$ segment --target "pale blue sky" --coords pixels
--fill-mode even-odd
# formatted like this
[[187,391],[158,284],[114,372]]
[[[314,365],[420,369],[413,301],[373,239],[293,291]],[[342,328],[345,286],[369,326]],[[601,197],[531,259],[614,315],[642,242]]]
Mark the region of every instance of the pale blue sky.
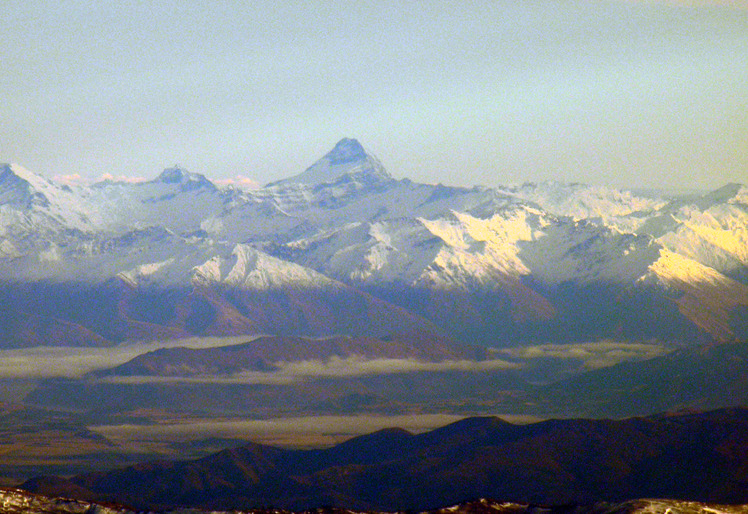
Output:
[[106,173],[152,177],[175,162],[215,179],[243,175],[264,183],[299,173],[344,137],[355,137],[396,176],[434,183],[493,185],[550,179],[627,186],[715,187],[730,181],[748,181],[748,2],[600,1],[349,1],[345,2],[33,1],[6,0],[0,4],[0,162],[11,161],[48,176],[75,174],[92,180]]

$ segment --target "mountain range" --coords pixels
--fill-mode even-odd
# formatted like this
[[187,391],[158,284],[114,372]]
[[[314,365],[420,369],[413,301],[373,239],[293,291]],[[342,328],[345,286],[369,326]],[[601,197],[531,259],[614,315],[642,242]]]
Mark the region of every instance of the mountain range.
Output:
[[[104,413],[131,412],[147,409],[208,413],[213,416],[254,416],[381,414],[435,412],[462,415],[505,413],[537,416],[630,417],[681,409],[712,409],[748,405],[748,343],[727,343],[681,348],[653,358],[629,359],[597,369],[578,369],[551,358],[517,359],[503,352],[425,334],[411,333],[383,339],[344,336],[320,339],[268,335],[246,343],[201,349],[178,347],[145,352],[120,365],[72,378],[51,378],[39,382],[23,399],[27,404],[42,408]],[[624,351],[621,347],[612,346],[612,353]]]
[[84,500],[115,502],[150,509],[196,508],[228,510],[271,506],[297,510],[325,505],[390,512],[454,504],[469,498],[491,497],[513,502],[552,505],[588,504],[603,501],[617,502],[639,497],[666,498],[736,504],[748,502],[746,476],[748,437],[748,413],[744,408],[698,413],[680,413],[622,420],[553,420],[518,426],[493,417],[470,418],[418,435],[394,428],[371,433],[323,450],[288,450],[255,444],[228,449],[198,460],[154,462],[66,478],[36,477],[21,486],[29,491]]
[[559,342],[589,341],[609,337],[625,340],[659,340],[688,345],[744,339],[748,333],[748,187],[733,183],[703,194],[675,194],[553,183],[471,188],[424,184],[395,179],[354,139],[344,139],[303,173],[252,191],[218,187],[204,176],[174,166],[150,181],[139,183],[105,181],[88,186],[61,185],[16,165],[0,166],[0,347],[63,346],[108,346],[125,341],[188,337],[192,335],[239,335],[264,333],[311,336],[346,335],[380,337],[418,330],[486,346],[507,347],[551,340]]
[[[555,512],[531,504],[586,504],[574,512],[647,511],[673,502],[606,503],[653,496],[708,502],[746,502],[748,373],[748,186],[716,183],[713,191],[680,193],[549,182],[499,186],[454,187],[395,178],[354,139],[343,139],[304,172],[254,190],[220,187],[202,175],[173,166],[151,181],[62,185],[14,164],[0,165],[0,346],[3,388],[4,484],[14,484],[41,473],[67,476],[30,479],[23,487],[40,493],[78,498],[63,508],[127,509],[85,502],[114,502],[142,508],[245,509],[264,506],[298,509],[332,505],[375,511],[455,505],[435,512]],[[518,426],[492,416],[472,417],[430,432],[414,434],[394,427],[323,449],[290,449],[245,442],[240,433],[211,438],[212,423],[334,417],[431,415],[458,417],[502,413],[546,420]],[[0,492],[1,505],[49,505],[37,495]],[[108,463],[132,463],[181,452],[183,460],[163,460],[102,472]],[[47,362],[49,370],[18,372],[33,360]],[[514,503],[460,502],[489,496]],[[186,440],[168,440],[170,428],[184,430]],[[630,419],[547,419],[555,416],[626,418]],[[136,436],[146,428],[157,434],[151,442]],[[207,454],[242,439],[243,446]],[[712,508],[678,504],[683,509]]]

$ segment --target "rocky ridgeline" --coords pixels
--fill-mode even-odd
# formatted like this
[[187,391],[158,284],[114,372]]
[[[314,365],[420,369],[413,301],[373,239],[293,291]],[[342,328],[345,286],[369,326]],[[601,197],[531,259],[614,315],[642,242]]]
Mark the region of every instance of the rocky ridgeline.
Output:
[[[617,503],[609,503],[603,502],[591,505],[551,506],[530,505],[484,499],[480,499],[452,506],[424,511],[420,514],[587,514],[723,514],[739,514],[748,513],[748,505],[717,505],[685,501],[661,499],[643,499]],[[62,498],[54,498],[30,493],[17,489],[0,489],[0,513],[5,514],[147,514],[149,511],[136,511],[120,505],[98,503]],[[231,514],[363,514],[370,511],[354,511],[346,509],[330,507],[321,508],[296,512],[278,509],[255,509],[248,511],[231,511]],[[158,514],[208,514],[208,511],[189,509],[167,510]],[[209,514],[230,514],[214,511]]]

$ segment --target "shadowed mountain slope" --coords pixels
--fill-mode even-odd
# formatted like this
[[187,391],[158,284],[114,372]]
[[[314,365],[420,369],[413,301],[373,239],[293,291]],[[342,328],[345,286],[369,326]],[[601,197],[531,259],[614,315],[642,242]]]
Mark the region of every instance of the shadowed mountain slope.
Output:
[[495,497],[518,502],[556,504],[618,501],[638,497],[660,497],[729,503],[748,502],[748,452],[748,409],[734,409],[700,413],[685,413],[619,420],[552,420],[523,426],[506,423],[496,418],[470,418],[425,434],[415,436],[399,430],[385,430],[352,440],[327,450],[291,451],[251,444],[194,461],[149,463],[109,472],[83,475],[66,480],[39,477],[24,484],[24,488],[47,494],[70,494],[140,506],[160,507],[189,506],[216,509],[248,508],[267,505],[298,509],[327,504],[360,509],[420,509],[436,505],[448,505],[468,498]]
[[587,415],[624,416],[639,415],[668,409],[691,408],[708,409],[718,407],[748,405],[748,343],[730,343],[678,350],[667,355],[639,362],[627,362],[589,372],[543,387],[536,391],[534,399],[541,411],[549,413]]
[[448,360],[486,360],[489,353],[485,347],[464,344],[426,332],[411,332],[388,336],[384,338],[339,336],[327,338],[317,338],[282,336],[263,336],[242,344],[201,349],[179,348],[167,348],[143,354],[122,365],[95,373],[99,377],[132,376],[185,377],[205,375],[230,375],[247,371],[269,371],[278,369],[276,364],[304,361],[326,361],[337,358],[354,358],[363,360],[382,359],[412,359],[421,362],[438,362]]

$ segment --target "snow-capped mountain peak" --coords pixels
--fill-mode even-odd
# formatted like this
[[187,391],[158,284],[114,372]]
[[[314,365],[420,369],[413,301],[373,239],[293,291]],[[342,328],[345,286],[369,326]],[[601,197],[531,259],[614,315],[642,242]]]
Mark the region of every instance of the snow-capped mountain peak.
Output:
[[346,138],[342,138],[335,146],[325,157],[329,160],[331,164],[339,164],[367,159],[367,155],[362,145],[356,139]]
[[[356,139],[342,139],[324,156],[300,174],[254,192],[220,189],[205,177],[176,166],[165,170],[155,179],[137,184],[108,182],[90,186],[63,186],[15,165],[0,165],[0,278],[8,283],[33,282],[104,284],[114,277],[135,291],[192,290],[204,295],[288,291],[339,291],[343,288],[362,288],[441,323],[449,330],[482,319],[485,325],[469,337],[520,337],[526,320],[558,318],[557,325],[564,326],[586,311],[556,310],[557,305],[569,305],[590,291],[625,291],[629,297],[657,303],[679,323],[694,322],[678,334],[697,329],[726,341],[740,332],[748,302],[748,188],[733,183],[708,194],[679,196],[552,182],[497,189],[485,187],[461,188],[394,180]],[[622,313],[617,295],[598,298],[600,312]],[[442,313],[441,297],[459,298],[454,319]],[[672,311],[674,290],[689,295]],[[584,330],[596,330],[597,318],[588,317]]]
[[81,194],[81,189],[56,183],[42,176],[32,172],[16,164],[0,165],[0,207],[8,217],[0,216],[0,224],[4,227],[20,216],[29,220],[37,227],[31,231],[37,232],[41,230],[75,229],[87,231],[90,227],[90,213]]
[[2,203],[11,203],[15,201],[21,201],[28,202],[32,196],[36,199],[35,203],[43,202],[48,203],[45,193],[60,188],[43,177],[32,172],[16,164],[4,164],[0,166],[0,192]]
[[44,187],[48,185],[51,185],[49,181],[43,177],[17,164],[11,163],[0,164],[0,179],[4,182],[8,180],[9,178],[14,177],[19,180],[22,180],[35,187]]
[[345,176],[350,176],[364,183],[376,183],[393,179],[376,158],[366,153],[362,145],[356,139],[344,138],[337,143],[334,148],[310,167],[300,174],[268,185],[275,186],[294,184],[305,184],[311,186],[335,182]]
[[204,187],[215,189],[216,187],[213,183],[204,176],[200,174],[191,172],[179,166],[175,166],[170,168],[165,169],[153,182],[167,184],[178,184],[182,190],[189,190]]

